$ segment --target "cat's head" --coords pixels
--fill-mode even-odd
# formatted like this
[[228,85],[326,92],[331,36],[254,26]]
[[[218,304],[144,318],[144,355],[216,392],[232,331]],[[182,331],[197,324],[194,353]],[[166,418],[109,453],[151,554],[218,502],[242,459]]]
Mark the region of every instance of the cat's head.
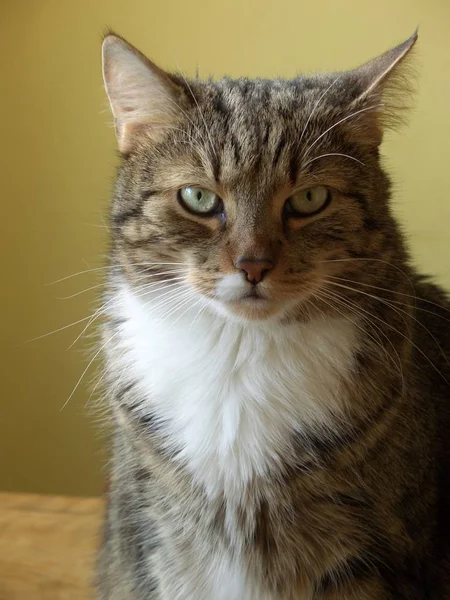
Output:
[[405,99],[397,85],[405,70],[400,65],[416,41],[416,33],[407,41],[361,67],[344,73],[271,80],[225,79],[216,82],[191,80],[164,72],[117,35],[107,35],[103,45],[104,78],[115,121],[120,152],[123,157],[112,208],[113,260],[136,289],[157,291],[162,300],[190,304],[206,302],[221,313],[244,319],[262,319],[309,312],[333,304],[329,284],[336,275],[350,274],[368,282],[401,248],[388,205],[388,181],[380,167],[378,151],[384,128],[398,120]]

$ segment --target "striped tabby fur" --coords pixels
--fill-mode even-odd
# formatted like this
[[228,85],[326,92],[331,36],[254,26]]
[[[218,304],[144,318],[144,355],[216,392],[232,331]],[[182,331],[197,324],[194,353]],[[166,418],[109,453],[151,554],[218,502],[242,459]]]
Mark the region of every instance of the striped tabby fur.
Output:
[[[408,90],[407,56],[417,36],[354,71],[286,80],[190,80],[163,72],[121,38],[111,33],[104,40],[104,74],[122,156],[111,212],[111,271],[106,292],[107,323],[104,328],[105,373],[114,431],[105,533],[98,570],[98,597],[104,600],[413,600],[450,599],[450,494],[449,485],[450,367],[450,304],[443,291],[415,273],[390,207],[390,182],[380,163],[379,148],[384,130],[400,121]],[[179,190],[188,185],[206,188],[221,198],[221,209],[206,217],[185,209],[179,199]],[[329,201],[317,214],[300,218],[290,211],[293,193],[325,185]],[[243,257],[251,262],[263,258],[271,268],[259,284],[250,283],[236,264]]]

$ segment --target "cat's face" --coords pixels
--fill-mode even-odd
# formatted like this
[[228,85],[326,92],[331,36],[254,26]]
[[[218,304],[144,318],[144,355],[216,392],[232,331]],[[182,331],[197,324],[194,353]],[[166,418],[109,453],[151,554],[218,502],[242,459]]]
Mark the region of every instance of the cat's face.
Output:
[[[380,138],[380,95],[366,96],[368,82],[356,72],[288,81],[274,80],[223,80],[216,83],[185,80],[164,74],[115,37],[114,55],[105,79],[114,78],[118,55],[127,58],[131,82],[126,92],[109,90],[122,151],[126,156],[120,171],[113,208],[114,257],[128,279],[140,289],[158,290],[159,297],[208,306],[234,318],[258,320],[314,311],[328,306],[327,284],[335,275],[357,272],[362,279],[374,267],[354,260],[382,256],[390,250],[385,241],[391,234],[391,219],[387,205],[388,185],[377,160]],[[151,93],[153,97],[151,109],[142,111]],[[136,88],[139,79],[143,90]]]

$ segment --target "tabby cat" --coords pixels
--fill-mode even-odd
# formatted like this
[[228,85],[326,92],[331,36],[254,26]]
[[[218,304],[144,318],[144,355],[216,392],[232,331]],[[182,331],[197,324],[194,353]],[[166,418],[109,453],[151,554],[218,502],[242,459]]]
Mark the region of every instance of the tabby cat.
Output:
[[450,509],[448,432],[450,428],[450,305],[443,291],[414,272],[390,206],[390,182],[380,163],[379,149],[385,129],[398,124],[410,99],[409,54],[417,35],[363,66],[347,72],[273,80],[255,79],[190,80],[161,70],[119,36],[108,33],[103,44],[104,77],[122,157],[111,212],[111,268],[104,308],[108,316],[103,332],[107,387],[114,433],[104,540],[99,559],[98,597],[107,600],[439,600],[450,599]]

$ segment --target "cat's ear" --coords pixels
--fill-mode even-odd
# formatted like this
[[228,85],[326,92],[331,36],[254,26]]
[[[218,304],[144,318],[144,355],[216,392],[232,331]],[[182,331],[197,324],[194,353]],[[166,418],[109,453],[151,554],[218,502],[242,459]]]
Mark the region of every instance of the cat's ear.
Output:
[[114,117],[119,149],[123,154],[131,153],[143,135],[157,137],[162,129],[174,123],[182,110],[180,106],[184,99],[184,92],[167,73],[154,64],[135,48],[119,36],[109,33],[103,40],[102,50],[104,83]]
[[380,144],[384,129],[394,128],[399,124],[403,123],[405,110],[411,106],[411,100],[414,89],[414,74],[408,59],[418,37],[417,29],[412,36],[402,43],[363,65],[347,73],[350,85],[354,88],[354,95],[350,107],[351,111],[360,112],[359,123],[365,123],[367,127],[366,133],[373,137],[372,142]]

